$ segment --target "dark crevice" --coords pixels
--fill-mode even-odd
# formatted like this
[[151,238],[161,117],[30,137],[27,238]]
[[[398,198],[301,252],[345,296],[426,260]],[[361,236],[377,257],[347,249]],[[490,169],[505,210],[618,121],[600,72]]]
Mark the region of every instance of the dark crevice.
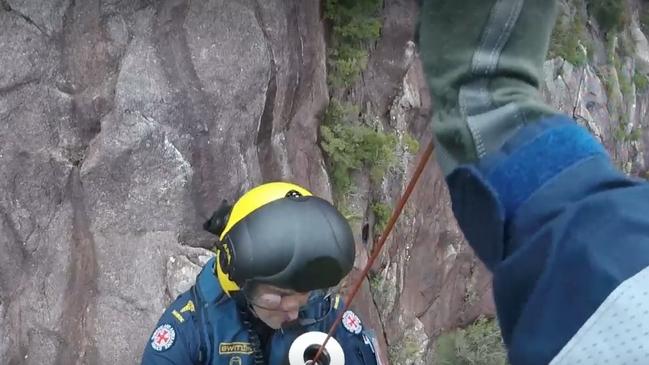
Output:
[[[165,73],[171,84],[178,87],[177,94],[186,104],[182,105],[191,112],[194,119],[200,119],[205,113],[209,112],[207,96],[200,90],[204,89],[193,64],[184,26],[185,19],[189,10],[189,2],[185,0],[168,0],[160,3],[157,10],[156,25],[156,39],[158,55],[161,60]],[[185,122],[186,126],[192,126],[189,122]],[[198,129],[198,126],[193,125],[194,129]]]
[[369,240],[368,242],[370,231],[370,226],[367,222],[362,225],[361,235],[361,239],[364,245],[368,246]]
[[[170,302],[176,299],[171,293],[169,289],[169,287],[165,282],[164,289],[164,293],[167,302]],[[167,264],[163,265],[163,278],[167,278],[169,276]],[[146,310],[143,311],[146,312]]]
[[218,238],[211,233],[205,231],[193,229],[185,229],[180,232],[177,237],[178,243],[184,246],[198,247],[210,250],[214,248],[216,241],[217,243]]
[[40,333],[49,337],[55,341],[58,345],[61,345],[64,341],[61,335],[57,332],[45,327],[41,325],[37,325],[36,327],[32,328],[31,328],[27,331],[27,335],[30,343],[32,342],[32,338],[35,333]]
[[4,317],[2,323],[7,326],[6,332],[14,332],[11,347],[6,355],[9,357],[8,364],[22,364],[24,357],[27,353],[23,337],[20,330],[22,324],[13,316],[9,314],[9,304],[13,300],[20,297],[20,288],[23,282],[24,270],[28,254],[20,238],[20,234],[4,206],[0,206],[0,222],[4,227],[5,236],[2,240],[7,245],[0,250],[4,253],[0,259],[0,297],[9,299],[9,303],[6,302]]
[[258,147],[260,158],[265,157],[270,152],[268,148],[270,143],[273,127],[274,111],[277,92],[277,66],[271,40],[262,17],[262,10],[259,2],[255,2],[254,12],[256,20],[264,35],[264,38],[268,46],[270,55],[270,74],[265,96],[265,102],[260,121],[255,143]]
[[[455,272],[450,272],[442,281],[438,286],[431,286],[430,290],[436,293],[431,297],[433,298],[427,299],[426,305],[419,311],[414,315],[417,319],[421,320],[437,301],[440,297],[440,293],[448,286],[451,280],[456,278]],[[421,294],[426,294],[429,290],[427,289]]]
[[[61,33],[56,35],[56,39],[62,58],[60,65],[60,72],[65,78],[56,83],[56,88],[72,98],[70,113],[71,118],[70,131],[75,135],[74,144],[66,147],[63,154],[74,167],[82,167],[90,144],[101,132],[101,119],[113,109],[115,89],[119,62],[119,56],[111,56],[104,48],[95,48],[91,51],[86,50],[87,43],[100,43],[109,40],[105,28],[101,26],[101,16],[96,12],[84,13],[84,3],[71,0],[63,15],[63,27]],[[103,84],[107,79],[111,83],[108,92],[104,92]],[[79,64],[79,59],[88,59]],[[96,74],[105,75],[105,77],[93,76]]]
[[[185,23],[190,4],[189,0],[167,0],[157,2],[154,29],[154,40],[156,52],[163,71],[173,93],[175,108],[182,116],[180,130],[192,136],[193,142],[188,153],[192,156],[188,159],[194,169],[192,179],[191,196],[193,207],[187,207],[193,212],[187,212],[186,216],[202,219],[210,215],[213,208],[224,197],[216,196],[220,186],[227,185],[228,177],[218,173],[217,165],[214,154],[214,146],[209,144],[210,140],[209,126],[213,120],[219,120],[219,106],[211,102],[199,78],[191,57],[191,51],[188,44]],[[190,226],[195,226],[195,222],[185,222]]]
[[[374,294],[371,288],[371,286],[368,281],[370,297],[378,318],[380,327],[383,334],[383,336],[387,344],[389,338],[386,331],[386,327],[385,325],[379,308],[381,308],[375,299]],[[369,281],[367,278],[364,279]]]
[[[62,34],[64,34],[67,32],[65,31],[70,32],[73,27],[74,19],[74,9],[76,4],[76,0],[70,0],[70,2],[68,6],[63,15],[63,23]],[[68,45],[63,42],[61,42],[62,47],[60,48],[67,48]]]
[[[301,100],[299,92],[301,88],[301,74],[302,70],[305,66],[303,62],[303,36],[301,32],[300,25],[301,18],[298,10],[298,6],[291,2],[292,6],[286,10],[286,19],[295,19],[296,21],[287,23],[289,28],[287,33],[289,46],[291,47],[289,53],[289,62],[290,66],[288,67],[289,75],[287,75],[287,89],[286,93],[291,95],[285,99],[284,109],[281,116],[284,120],[288,120],[292,119],[296,112],[296,108],[301,104]],[[288,122],[285,127],[288,128],[290,124]]]
[[[115,296],[115,297],[119,299],[128,305],[133,309],[140,312],[144,313],[150,310],[149,308],[138,305],[136,300],[125,296],[123,294],[119,294]],[[166,273],[162,276],[166,278]],[[166,265],[164,269],[165,271],[166,269]],[[172,300],[176,298],[170,298]]]
[[[259,0],[255,2],[254,7],[254,13],[257,24],[259,25],[261,30],[264,35],[264,37],[268,44],[271,44],[271,39],[269,33],[268,35],[267,27],[264,25],[266,24],[263,18],[261,6]],[[272,47],[269,47],[270,49],[272,55]]]
[[40,26],[34,22],[31,18],[19,11],[11,7],[9,3],[5,0],[0,0],[0,4],[5,11],[12,12],[16,14],[22,18],[37,29],[37,30],[45,36],[49,38],[49,36],[45,30]]
[[29,259],[29,254],[26,249],[20,236],[20,232],[4,207],[0,205],[0,216],[4,227],[7,234],[4,241],[9,244],[2,249],[3,256],[0,260],[0,294],[4,297],[14,294],[21,282],[22,270],[25,266],[25,262]]
[[[282,178],[280,165],[272,149],[272,137],[276,112],[275,107],[278,89],[277,73],[278,67],[275,58],[275,54],[271,37],[268,32],[266,24],[263,18],[263,10],[258,0],[254,7],[254,12],[257,23],[261,29],[270,53],[270,74],[265,96],[265,101],[264,108],[262,112],[255,142],[257,149],[258,160],[262,175],[265,180],[276,180]],[[277,118],[286,118],[286,115],[282,115]]]
[[72,87],[71,86],[64,83],[57,83],[55,86],[56,90],[68,96],[73,96],[74,91]]
[[274,115],[274,111],[277,89],[277,84],[275,66],[275,62],[271,58],[271,67],[270,76],[266,92],[264,109],[261,115],[260,121],[255,143],[257,146],[260,167],[262,171],[262,176],[270,179],[275,178],[280,178],[276,176],[279,171],[275,169],[267,162],[271,161],[273,157],[272,150],[272,136]]
[[[14,243],[13,248],[14,253],[20,250],[21,254],[20,255],[11,257],[13,260],[20,258],[19,262],[21,267],[23,262],[26,260],[28,256],[26,251],[23,246],[21,236],[16,226],[13,222],[7,211],[4,207],[0,206],[0,213],[5,223],[5,227],[8,231],[10,233],[10,237]],[[3,252],[11,252],[11,250]]]
[[74,129],[79,138],[80,142],[68,150],[66,157],[74,167],[80,167],[85,159],[91,141],[101,133],[101,119],[113,105],[107,105],[108,102],[102,97],[98,97],[90,101],[83,97],[78,95],[74,95],[72,100],[71,115],[75,122]]
[[60,319],[60,323],[63,343],[59,349],[54,363],[58,365],[94,363],[97,350],[93,342],[94,332],[93,324],[96,304],[98,270],[95,249],[95,242],[90,227],[90,220],[87,213],[85,202],[85,195],[79,169],[72,168],[66,188],[66,194],[70,200],[73,211],[70,267],[67,270],[70,274],[64,297],[64,307]]
[[3,96],[11,92],[16,91],[28,85],[40,82],[40,78],[29,78],[25,80],[8,86],[3,88],[0,88],[0,96]]
[[[98,109],[99,119],[102,118],[113,110],[115,102],[116,88],[119,76],[121,73],[122,61],[134,36],[127,25],[127,38],[128,40],[123,46],[117,47],[118,51],[115,55],[111,55],[109,65],[110,69],[108,74],[112,75],[110,85],[110,92],[106,95],[106,99],[102,99],[106,104],[104,108]],[[107,15],[100,15],[100,28],[103,39],[112,40],[108,30],[107,19]],[[111,45],[115,46],[115,41],[110,41]],[[147,2],[146,7],[151,6]]]

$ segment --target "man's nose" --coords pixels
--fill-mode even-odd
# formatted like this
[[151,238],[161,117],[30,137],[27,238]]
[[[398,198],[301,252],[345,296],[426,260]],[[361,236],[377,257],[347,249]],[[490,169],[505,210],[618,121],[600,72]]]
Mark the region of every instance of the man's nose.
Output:
[[296,320],[298,317],[299,312],[297,309],[295,310],[285,312],[285,320],[286,322],[290,322]]

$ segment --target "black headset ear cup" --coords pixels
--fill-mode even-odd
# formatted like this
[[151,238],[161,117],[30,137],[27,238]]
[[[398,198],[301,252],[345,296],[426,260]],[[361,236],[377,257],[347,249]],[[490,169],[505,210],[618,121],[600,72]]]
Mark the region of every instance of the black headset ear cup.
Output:
[[211,217],[203,225],[203,229],[215,235],[220,237],[227,223],[231,211],[233,206],[228,204],[227,200],[222,200],[221,204],[217,210],[215,210]]

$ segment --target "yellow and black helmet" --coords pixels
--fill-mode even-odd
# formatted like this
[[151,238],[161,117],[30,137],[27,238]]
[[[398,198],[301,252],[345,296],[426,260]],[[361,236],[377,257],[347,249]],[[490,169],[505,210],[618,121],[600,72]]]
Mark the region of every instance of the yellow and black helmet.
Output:
[[217,247],[216,274],[224,291],[229,294],[238,290],[248,283],[265,283],[282,288],[303,292],[335,286],[351,270],[355,255],[355,247],[352,231],[347,221],[330,202],[313,195],[303,187],[285,182],[273,182],[258,186],[247,192],[232,206],[222,205],[205,224],[204,228],[220,237],[221,242]]

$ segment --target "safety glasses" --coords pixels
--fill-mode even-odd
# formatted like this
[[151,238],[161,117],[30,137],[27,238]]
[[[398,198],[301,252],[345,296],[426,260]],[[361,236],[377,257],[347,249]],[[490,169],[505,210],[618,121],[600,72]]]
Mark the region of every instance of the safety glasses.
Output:
[[244,290],[244,294],[248,303],[255,307],[271,311],[293,311],[301,309],[308,304],[311,296],[310,293],[300,293],[288,290],[284,290],[260,283],[250,290]]

